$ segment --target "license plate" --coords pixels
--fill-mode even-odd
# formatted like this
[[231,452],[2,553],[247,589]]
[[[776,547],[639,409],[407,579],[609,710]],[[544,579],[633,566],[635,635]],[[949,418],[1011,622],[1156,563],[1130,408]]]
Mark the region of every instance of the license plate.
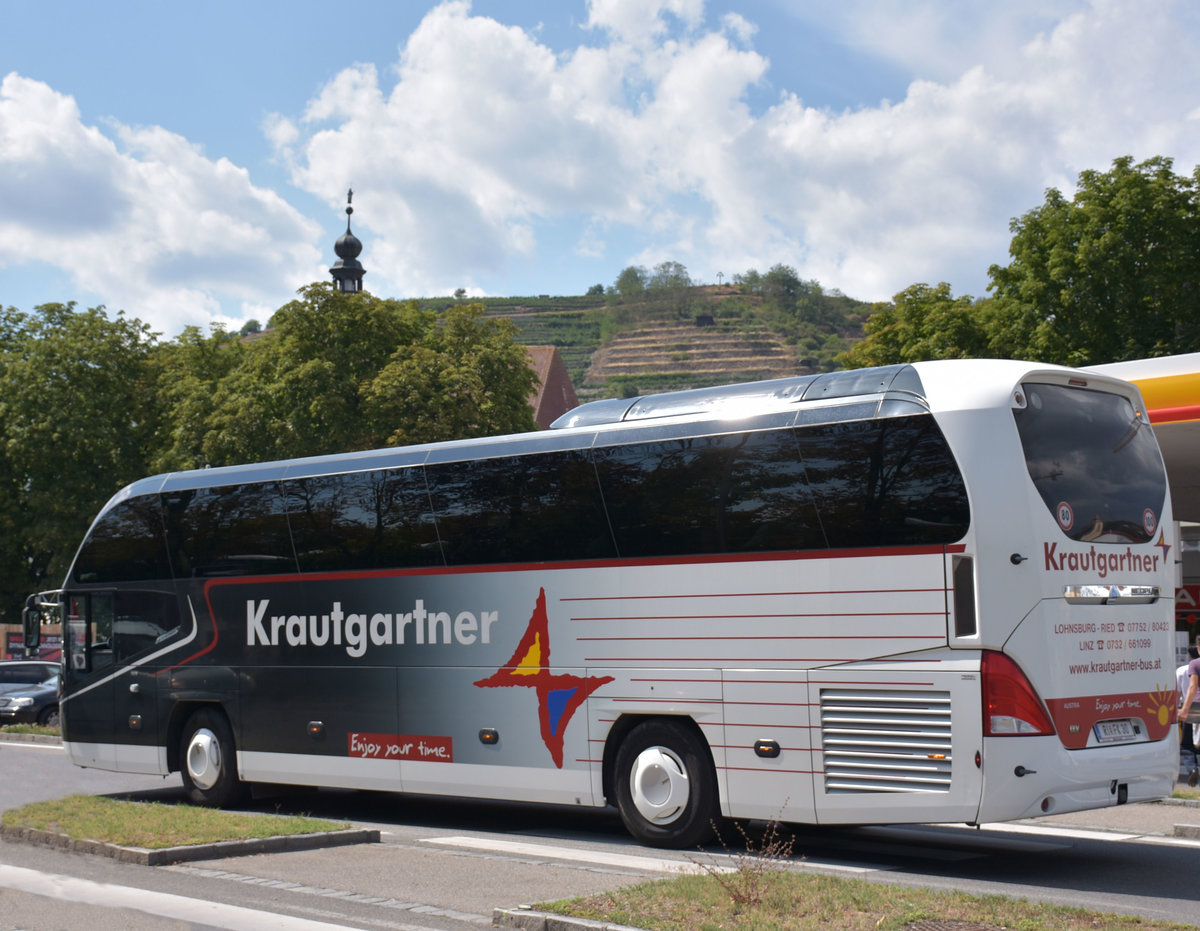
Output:
[[1094,725],[1094,730],[1099,743],[1114,742],[1136,739],[1136,733],[1130,721],[1126,719],[1099,722]]

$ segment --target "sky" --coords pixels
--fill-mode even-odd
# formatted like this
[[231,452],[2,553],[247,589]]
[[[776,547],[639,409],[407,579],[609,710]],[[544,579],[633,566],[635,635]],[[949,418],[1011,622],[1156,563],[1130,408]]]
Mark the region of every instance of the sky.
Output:
[[1200,4],[1187,0],[450,0],[362,0],[349,4],[264,0],[202,3],[0,0],[0,305],[28,312],[40,303],[69,301],[126,312],[171,339],[188,326],[238,328],[250,318],[264,322],[308,282],[328,280],[350,187],[367,291],[383,296],[583,294],[593,284],[611,285],[625,266],[681,262],[697,282],[710,283],[781,263],[825,287],[862,300],[887,300],[911,284],[949,282],[955,295],[985,296],[990,264],[1007,264],[1011,220],[1042,204],[1048,187],[1071,195],[1080,170],[1107,171],[1116,157],[1171,157],[1177,173],[1190,175],[1200,160]]

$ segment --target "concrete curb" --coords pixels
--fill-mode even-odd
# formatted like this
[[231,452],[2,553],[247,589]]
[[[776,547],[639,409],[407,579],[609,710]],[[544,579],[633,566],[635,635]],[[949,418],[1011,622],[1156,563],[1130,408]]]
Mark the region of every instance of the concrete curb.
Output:
[[21,842],[67,850],[73,852],[104,856],[123,862],[154,866],[199,860],[258,854],[308,850],[364,843],[379,843],[379,830],[349,829],[342,831],[278,836],[156,849],[123,846],[92,840],[75,840],[61,834],[33,829],[0,826],[0,835],[6,842]]
[[61,745],[61,738],[53,735],[34,734],[7,732],[0,726],[0,742],[42,743],[46,744]]
[[643,931],[641,929],[609,922],[567,917],[518,907],[519,908],[497,908],[493,910],[492,926],[499,928],[511,928],[523,931]]

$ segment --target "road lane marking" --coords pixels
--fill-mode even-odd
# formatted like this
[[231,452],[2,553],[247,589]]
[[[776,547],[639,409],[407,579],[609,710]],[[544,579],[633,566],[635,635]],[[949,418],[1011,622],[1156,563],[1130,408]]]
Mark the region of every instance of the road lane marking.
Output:
[[706,871],[700,865],[686,861],[611,853],[606,852],[496,839],[460,836],[421,838],[424,843],[505,853],[518,856],[564,860],[649,872],[682,873],[698,873]]
[[348,926],[283,915],[276,913],[125,886],[99,882],[8,865],[0,863],[0,887],[22,892],[74,903],[140,912],[185,922],[189,927],[204,926],[233,931],[334,931]]
[[[449,918],[459,921],[491,926],[491,917],[418,902],[407,901],[330,888],[309,886],[291,881],[250,875],[226,870],[189,864],[177,864],[162,867],[163,870],[216,879],[226,880],[291,892],[316,896],[403,911],[414,914]],[[426,926],[389,923],[388,928],[430,931]]]
[[[982,830],[1010,833],[1029,834],[1053,837],[1113,841],[1126,841],[1148,836],[1143,834],[1133,834],[1094,829],[1061,828],[1049,825],[1032,825],[1012,823],[986,823],[980,826]],[[966,825],[947,825],[962,828]]]
[[[701,861],[684,861],[665,858],[658,858],[496,839],[461,836],[422,838],[420,842],[453,847],[480,850],[538,859],[554,859],[649,872],[684,874],[737,872],[737,865],[722,865],[716,860],[735,861],[739,858],[727,855],[697,854]],[[786,868],[815,869],[854,873],[868,873],[887,868],[874,865],[860,866],[835,862],[806,859],[802,861],[787,861]]]

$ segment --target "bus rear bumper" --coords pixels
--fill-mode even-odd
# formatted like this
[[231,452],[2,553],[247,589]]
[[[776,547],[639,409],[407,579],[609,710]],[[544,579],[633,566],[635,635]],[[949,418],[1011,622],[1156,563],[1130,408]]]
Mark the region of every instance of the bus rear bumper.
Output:
[[993,738],[984,740],[984,791],[978,822],[1003,821],[1094,809],[1164,798],[1172,793],[1178,773],[1178,738],[1174,736],[1161,741],[1071,751],[1064,749],[1056,737]]

